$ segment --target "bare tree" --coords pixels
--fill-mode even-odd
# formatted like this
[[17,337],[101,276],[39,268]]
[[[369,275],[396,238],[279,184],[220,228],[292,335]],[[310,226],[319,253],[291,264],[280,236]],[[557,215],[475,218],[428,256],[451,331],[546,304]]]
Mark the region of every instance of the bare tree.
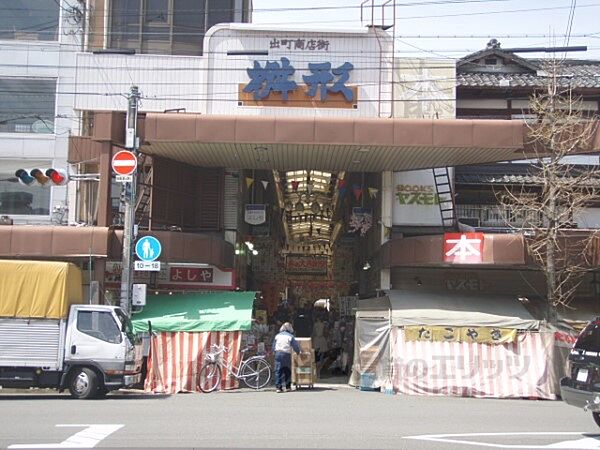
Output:
[[581,101],[573,96],[569,79],[560,75],[564,72],[560,64],[552,63],[545,67],[549,79],[545,89],[533,95],[530,104],[531,113],[537,117],[535,123],[529,124],[529,140],[526,144],[526,156],[531,162],[531,175],[533,183],[516,187],[507,187],[499,196],[512,218],[513,223],[520,219],[519,229],[524,233],[529,253],[544,274],[546,282],[546,320],[556,322],[558,305],[568,307],[574,298],[576,291],[589,267],[587,260],[590,245],[594,238],[593,233],[577,233],[573,231],[575,217],[586,207],[599,200],[597,187],[600,179],[600,173],[596,166],[584,166],[572,164],[568,157],[590,149],[595,130],[595,124],[581,108]]

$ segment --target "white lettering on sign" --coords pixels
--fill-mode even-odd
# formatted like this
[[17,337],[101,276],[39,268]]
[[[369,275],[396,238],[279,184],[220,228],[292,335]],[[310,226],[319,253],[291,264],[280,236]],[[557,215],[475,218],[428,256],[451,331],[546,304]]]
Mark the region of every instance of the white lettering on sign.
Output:
[[101,425],[79,424],[57,424],[56,427],[85,427],[85,429],[76,433],[60,443],[34,444],[19,444],[9,445],[8,448],[89,448],[93,448],[106,437],[125,426],[121,424],[105,424]]

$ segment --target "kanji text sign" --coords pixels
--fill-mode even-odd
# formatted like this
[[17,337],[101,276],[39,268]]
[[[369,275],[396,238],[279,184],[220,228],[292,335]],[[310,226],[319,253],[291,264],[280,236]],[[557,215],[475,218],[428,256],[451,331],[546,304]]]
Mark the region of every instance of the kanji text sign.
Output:
[[444,256],[443,261],[448,263],[463,264],[483,263],[484,233],[444,233]]
[[248,99],[242,94],[252,94],[251,99],[255,102],[277,99],[286,104],[280,106],[315,106],[312,101],[316,100],[321,103],[329,103],[330,98],[336,102],[342,102],[353,107],[357,94],[357,90],[346,84],[350,78],[350,74],[354,67],[350,62],[346,62],[336,67],[330,62],[314,63],[307,63],[310,74],[301,76],[305,84],[301,85],[294,81],[295,68],[288,58],[281,57],[279,61],[266,61],[262,64],[255,60],[252,68],[246,69],[250,80],[241,90],[240,100],[244,101],[243,105],[246,105]]

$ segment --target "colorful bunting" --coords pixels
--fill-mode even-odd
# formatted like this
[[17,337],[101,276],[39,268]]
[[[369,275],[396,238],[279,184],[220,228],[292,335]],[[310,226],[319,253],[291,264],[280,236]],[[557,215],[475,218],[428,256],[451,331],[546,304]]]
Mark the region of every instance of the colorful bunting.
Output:
[[291,181],[293,191],[296,192],[297,192],[299,185],[299,181],[295,180],[293,181]]
[[246,182],[248,190],[252,185],[254,181],[254,179],[249,177],[246,177]]
[[266,190],[269,183],[268,181],[261,181],[262,184],[265,190]]
[[378,189],[369,187],[368,189],[369,197],[372,199],[376,198],[378,193]]

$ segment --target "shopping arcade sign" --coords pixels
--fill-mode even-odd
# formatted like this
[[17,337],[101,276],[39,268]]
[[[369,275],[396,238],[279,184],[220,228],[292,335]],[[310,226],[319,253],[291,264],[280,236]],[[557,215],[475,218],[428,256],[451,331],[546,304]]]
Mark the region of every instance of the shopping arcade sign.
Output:
[[241,85],[240,94],[240,100],[247,104],[251,99],[254,103],[258,102],[269,101],[269,106],[278,106],[311,107],[318,106],[314,103],[335,107],[343,107],[350,108],[354,107],[357,96],[356,86],[346,86],[354,66],[349,62],[345,62],[337,67],[333,67],[331,62],[309,63],[308,68],[311,74],[302,76],[305,85],[299,85],[292,79],[296,70],[288,58],[281,57],[279,61],[266,61],[263,66],[260,61],[253,61],[253,67],[246,69],[250,80],[246,85]]

